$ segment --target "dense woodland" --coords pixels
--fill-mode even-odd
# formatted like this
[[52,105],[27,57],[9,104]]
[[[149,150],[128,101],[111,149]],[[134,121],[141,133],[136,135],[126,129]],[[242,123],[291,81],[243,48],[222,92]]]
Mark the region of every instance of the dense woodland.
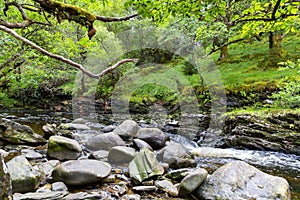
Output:
[[[204,58],[209,57],[214,60],[223,82],[230,106],[237,107],[247,106],[266,107],[265,100],[270,101],[272,106],[290,108],[299,106],[299,43],[299,12],[300,2],[296,0],[277,0],[255,1],[240,0],[234,1],[173,1],[165,0],[159,1],[129,0],[102,1],[72,0],[59,1],[49,0],[31,0],[19,1],[5,0],[0,3],[0,41],[1,45],[0,70],[0,102],[3,107],[21,107],[33,105],[41,109],[55,99],[59,101],[92,95],[100,102],[109,102],[115,86],[119,79],[131,70],[138,70],[140,65],[147,63],[162,64],[174,69],[188,80],[201,106],[206,106],[211,99],[209,92],[198,68],[186,58],[164,50],[138,48],[130,52],[125,52],[126,48],[117,35],[132,29],[137,41],[142,40],[144,34],[137,31],[142,27],[155,27],[155,35],[159,35],[161,43],[172,38],[184,41],[183,35],[191,39],[204,50],[198,57]],[[156,84],[141,84],[129,98],[132,103],[138,105],[150,105],[156,102],[169,107],[173,107],[184,98],[189,101],[185,94]],[[95,54],[100,64],[89,64]]]

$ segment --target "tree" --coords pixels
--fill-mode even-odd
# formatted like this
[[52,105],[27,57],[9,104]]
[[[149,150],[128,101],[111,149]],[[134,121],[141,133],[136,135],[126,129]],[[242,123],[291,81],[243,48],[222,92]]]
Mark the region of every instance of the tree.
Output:
[[[133,14],[123,17],[109,17],[97,15],[90,12],[81,7],[54,0],[28,0],[20,2],[16,1],[5,0],[1,5],[2,11],[0,21],[0,30],[9,34],[18,40],[43,54],[47,56],[72,66],[77,69],[81,70],[86,75],[93,78],[99,78],[123,64],[129,62],[136,62],[136,59],[124,59],[118,62],[101,72],[96,74],[88,70],[81,64],[63,56],[51,52],[43,48],[42,46],[35,43],[31,40],[26,38],[23,33],[31,29],[39,29],[41,26],[45,28],[53,26],[55,21],[60,23],[67,19],[70,22],[74,22],[86,28],[89,39],[92,39],[96,33],[96,29],[94,24],[97,20],[105,23],[110,22],[125,21],[137,16],[137,14]],[[1,65],[2,68],[17,57],[19,53],[17,53],[6,62]],[[91,1],[76,1],[77,4],[87,4]],[[94,7],[96,4],[99,8],[99,4],[95,3]],[[33,36],[33,40],[38,39]]]
[[134,4],[139,13],[158,22],[167,21],[174,17],[182,19],[193,17],[199,22],[197,33],[199,40],[208,39],[212,41],[212,48],[209,54],[220,50],[220,58],[225,58],[228,54],[228,45],[237,42],[243,41],[251,38],[255,38],[259,39],[265,33],[269,34],[270,38],[270,52],[277,51],[279,45],[277,43],[282,38],[275,35],[280,32],[284,32],[284,34],[295,31],[299,26],[300,2],[297,0],[265,0],[261,1],[233,0],[222,1],[210,0],[209,1],[203,0],[199,1],[191,0],[186,1],[180,0],[176,1],[168,0],[157,1],[153,0],[130,0],[128,5]]

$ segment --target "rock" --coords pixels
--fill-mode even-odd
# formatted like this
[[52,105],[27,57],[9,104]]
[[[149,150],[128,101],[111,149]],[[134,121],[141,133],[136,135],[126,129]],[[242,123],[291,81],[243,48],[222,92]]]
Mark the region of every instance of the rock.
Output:
[[212,175],[208,177],[204,184],[200,186],[197,192],[197,197],[201,199],[252,199],[267,200],[276,199],[289,200],[290,198],[289,183],[283,178],[269,175],[246,163],[242,161],[235,161],[226,164],[215,171]]
[[156,190],[158,188],[155,186],[136,186],[132,188],[134,191],[141,192],[147,192]]
[[106,190],[114,196],[119,198],[121,195],[125,194],[128,190],[127,186],[125,185],[127,184],[118,183],[117,185],[113,185],[106,187]]
[[52,191],[68,191],[68,189],[66,185],[62,182],[54,182],[52,185]]
[[172,184],[173,183],[167,180],[163,180],[161,181],[156,181],[155,184],[157,188],[161,189],[161,190],[166,192],[172,196],[176,196],[174,197],[178,196],[178,191],[176,187]]
[[191,173],[191,169],[187,168],[180,168],[182,169],[173,170],[169,172],[165,175],[165,177],[170,179],[173,180],[181,180],[185,177]]
[[60,165],[60,161],[56,160],[51,160],[44,163],[41,163],[39,167],[44,173],[46,176],[50,176],[52,173],[52,172],[56,166],[58,166],[59,163]]
[[20,194],[14,194],[14,195],[13,199],[16,200],[57,200],[62,199],[69,193],[65,191],[51,191],[49,192],[41,192],[32,193]]
[[0,199],[6,200],[5,199],[11,198],[12,192],[12,185],[9,173],[8,174],[8,170],[4,162],[3,157],[0,153]]
[[168,138],[160,129],[156,128],[140,128],[138,132],[138,139],[140,139],[148,143],[152,148],[156,150],[161,148],[164,147],[165,144],[168,139]]
[[77,141],[61,136],[51,136],[49,139],[48,147],[47,152],[50,157],[55,158],[61,160],[72,160],[76,159],[81,156],[82,152],[82,151],[81,147]]
[[223,132],[225,135],[225,140],[229,147],[233,147],[244,148],[256,150],[264,150],[289,153],[300,155],[300,145],[299,141],[300,133],[300,126],[296,124],[300,118],[300,114],[296,112],[291,111],[287,112],[274,114],[269,114],[265,116],[261,115],[260,116],[253,114],[243,114],[229,115],[225,116]]
[[127,140],[136,137],[136,136],[138,132],[138,125],[135,121],[131,120],[125,120],[125,121],[120,124],[120,125],[115,128],[113,132],[119,135],[122,139]]
[[93,152],[92,153],[89,157],[90,158],[98,160],[103,160],[101,161],[107,160],[109,152],[109,151],[104,150],[101,150]]
[[145,180],[154,176],[161,175],[164,173],[164,169],[159,163],[156,159],[154,153],[147,149],[142,149],[136,156],[129,164],[129,168],[128,166],[130,176],[133,181],[137,184],[142,182]]
[[105,133],[110,132],[111,132],[117,127],[114,125],[110,125],[105,127],[101,130]]
[[128,195],[123,195],[121,198],[121,200],[141,200],[141,196],[137,194],[126,194]]
[[144,149],[142,148],[147,148],[151,151],[153,151],[152,147],[147,143],[145,141],[138,139],[133,139],[133,143],[134,147],[138,149],[139,150]]
[[115,133],[111,132],[109,133],[100,134],[98,135],[88,139],[85,145],[88,150],[94,151],[103,150],[107,150],[109,151],[112,147],[117,146],[126,146],[125,142],[122,140],[120,136]]
[[56,124],[45,124],[47,125],[43,125],[42,129],[44,133],[44,137],[47,139],[52,136],[57,134],[57,128]]
[[202,168],[198,168],[185,177],[183,179],[180,183],[178,191],[179,191],[179,195],[186,195],[191,193],[199,187],[206,179],[208,174],[207,170],[206,170]]
[[134,159],[136,152],[134,148],[123,146],[115,146],[110,149],[108,156],[108,161],[115,164],[121,164],[128,163]]
[[176,169],[186,167],[192,167],[196,166],[196,163],[192,156],[189,153],[188,149],[179,143],[175,142],[167,142],[165,147],[159,151],[157,155],[157,159],[162,162],[168,163],[172,169],[173,168]]
[[35,159],[40,159],[44,157],[43,155],[31,149],[22,149],[21,152],[21,154],[25,156],[26,158],[30,160]]
[[226,147],[226,144],[224,140],[224,136],[222,130],[214,130],[209,128],[209,129],[206,130],[200,133],[200,138],[197,142],[198,145],[202,147]]
[[91,160],[78,160],[74,161],[67,161],[63,163],[54,169],[52,173],[53,179],[53,180],[58,181],[62,181],[66,184],[69,185],[83,185],[100,181],[109,175],[111,171],[111,167],[109,163],[101,162],[103,161]]
[[47,142],[46,141],[42,136],[35,133],[33,131],[29,126],[23,125],[20,124],[6,119],[0,119],[0,139],[10,143],[19,144],[44,144]]
[[103,199],[102,195],[96,192],[89,192],[91,193],[83,192],[80,192],[76,193],[70,194],[61,199],[64,200],[95,200],[99,199],[99,200]]
[[67,130],[90,130],[90,129],[87,125],[83,124],[82,124],[66,123],[65,124],[61,124],[58,128],[60,129]]
[[70,123],[75,124],[86,124],[88,121],[82,118],[78,118],[76,119],[75,119]]
[[25,157],[25,156],[21,155],[14,158],[7,163],[7,167],[12,181],[12,184],[13,192],[29,192],[33,191],[39,186],[41,177],[42,176],[41,172],[38,171],[34,169]]

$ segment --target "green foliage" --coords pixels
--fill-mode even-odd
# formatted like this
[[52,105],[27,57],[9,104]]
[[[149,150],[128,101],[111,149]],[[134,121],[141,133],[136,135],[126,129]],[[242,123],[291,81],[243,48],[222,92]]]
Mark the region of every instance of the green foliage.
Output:
[[[282,81],[279,85],[279,92],[273,93],[271,97],[275,100],[275,106],[285,108],[296,108],[300,107],[300,86],[299,82],[300,80],[299,76],[294,80],[292,80],[287,77],[286,76],[286,80]],[[291,62],[293,61],[287,60],[289,61],[278,63],[283,66],[278,69],[278,70],[282,71],[294,69],[298,75],[300,75],[300,59],[296,62]]]

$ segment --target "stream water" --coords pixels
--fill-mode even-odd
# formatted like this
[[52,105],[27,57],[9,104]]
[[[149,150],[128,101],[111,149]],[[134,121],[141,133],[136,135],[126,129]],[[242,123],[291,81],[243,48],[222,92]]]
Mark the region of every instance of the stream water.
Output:
[[[181,136],[169,133],[170,139],[185,145],[188,148],[195,154],[199,166],[203,167],[212,172],[227,162],[234,160],[243,160],[265,172],[270,174],[286,178],[290,185],[293,200],[300,199],[300,156],[291,154],[287,154],[275,152],[265,151],[245,150],[209,148],[198,147],[196,143]],[[72,119],[72,114],[68,113],[36,113],[29,111],[16,112],[0,111],[0,118],[10,118],[22,124],[28,125],[37,133],[42,134],[42,125],[49,123],[53,123],[70,122]],[[101,115],[99,122],[100,123],[107,125],[114,123],[112,120],[110,115]]]

